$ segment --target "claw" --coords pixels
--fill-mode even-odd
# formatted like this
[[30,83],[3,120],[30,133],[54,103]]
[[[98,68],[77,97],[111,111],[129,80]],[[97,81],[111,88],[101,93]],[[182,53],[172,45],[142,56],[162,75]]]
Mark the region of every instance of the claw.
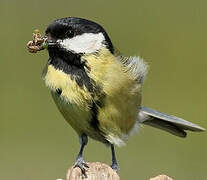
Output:
[[119,169],[118,167],[118,164],[113,163],[111,166],[112,170],[113,169],[117,174]]
[[84,175],[86,175],[86,172],[89,167],[86,162],[85,162],[83,158],[81,158],[77,159],[77,161],[75,163],[74,167],[79,167]]

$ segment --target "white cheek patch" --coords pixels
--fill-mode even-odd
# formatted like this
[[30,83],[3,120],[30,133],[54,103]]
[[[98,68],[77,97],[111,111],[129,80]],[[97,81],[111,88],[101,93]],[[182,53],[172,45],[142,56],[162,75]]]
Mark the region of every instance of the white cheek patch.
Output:
[[64,48],[68,50],[68,51],[72,51],[76,53],[93,53],[95,52],[104,46],[103,42],[105,39],[103,34],[101,33],[94,34],[92,33],[84,33],[84,34],[76,36],[70,39],[58,40],[60,45]]

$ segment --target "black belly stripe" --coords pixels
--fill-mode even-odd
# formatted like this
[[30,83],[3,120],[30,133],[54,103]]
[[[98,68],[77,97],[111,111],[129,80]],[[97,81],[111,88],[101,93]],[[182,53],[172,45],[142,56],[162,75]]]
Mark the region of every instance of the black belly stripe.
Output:
[[[75,81],[78,85],[81,88],[86,87],[86,88],[90,93],[94,101],[92,104],[89,104],[91,111],[91,115],[92,115],[90,123],[91,127],[92,127],[101,134],[103,135],[99,127],[98,114],[99,108],[103,107],[104,105],[103,101],[104,103],[105,94],[102,90],[100,86],[97,85],[95,81],[88,76],[88,74],[85,69],[89,69],[87,70],[90,71],[90,68],[85,65],[84,61],[81,61],[81,54],[74,54],[69,52],[61,51],[60,49],[56,49],[52,48],[54,49],[49,49],[48,48],[50,57],[49,62],[49,64],[53,66],[56,69],[60,70],[69,75],[68,77]],[[60,88],[56,89],[56,93],[61,96],[62,90]]]
[[96,130],[102,133],[103,134],[100,129],[99,126],[99,122],[98,118],[99,108],[102,108],[104,105],[104,101],[105,95],[103,92],[101,95],[100,93],[97,101],[96,99],[96,101],[92,103],[90,107],[92,116],[91,118],[90,125]]
[[60,95],[62,94],[62,89],[58,88],[57,87],[56,92],[59,96]]
[[91,106],[91,112],[92,116],[91,119],[90,124],[94,129],[99,131],[99,127],[98,114],[98,107],[94,101]]

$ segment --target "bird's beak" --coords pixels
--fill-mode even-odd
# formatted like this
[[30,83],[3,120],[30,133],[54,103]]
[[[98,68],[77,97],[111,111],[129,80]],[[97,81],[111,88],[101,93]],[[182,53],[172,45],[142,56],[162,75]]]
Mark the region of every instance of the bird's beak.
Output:
[[56,46],[57,44],[57,42],[53,40],[48,39],[46,42],[48,43],[48,46]]
[[46,43],[48,47],[53,47],[58,45],[57,40],[53,38],[52,38],[50,34],[46,34],[43,38],[44,38],[44,42]]

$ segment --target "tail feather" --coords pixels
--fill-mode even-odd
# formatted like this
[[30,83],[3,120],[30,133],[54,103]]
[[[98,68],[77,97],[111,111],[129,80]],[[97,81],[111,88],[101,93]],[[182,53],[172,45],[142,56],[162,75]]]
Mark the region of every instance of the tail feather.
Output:
[[182,137],[186,137],[187,133],[184,131],[187,130],[198,132],[205,131],[205,129],[195,124],[180,118],[170,115],[165,114],[158,111],[156,111],[146,107],[141,107],[139,112],[138,119],[139,122],[154,127],[161,129],[170,133],[177,136]]

